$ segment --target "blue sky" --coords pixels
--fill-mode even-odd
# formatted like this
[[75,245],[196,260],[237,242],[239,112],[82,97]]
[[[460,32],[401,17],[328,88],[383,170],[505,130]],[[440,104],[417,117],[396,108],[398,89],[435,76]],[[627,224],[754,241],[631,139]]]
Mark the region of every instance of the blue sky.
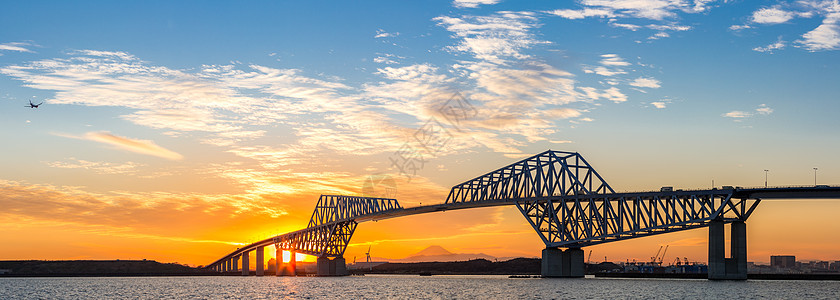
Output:
[[[270,219],[286,225],[252,233],[251,239],[303,223],[319,193],[361,194],[361,184],[370,174],[387,174],[398,180],[398,198],[408,206],[440,201],[451,186],[547,148],[581,152],[617,190],[649,190],[668,185],[697,188],[726,184],[753,186],[764,185],[764,169],[770,169],[770,184],[812,185],[815,166],[821,183],[840,182],[840,161],[836,157],[840,83],[840,4],[836,1],[648,1],[598,0],[550,2],[476,0],[470,1],[246,2],[168,1],[134,2],[88,1],[71,2],[31,1],[0,4],[0,138],[7,142],[0,150],[0,181],[9,191],[5,198],[9,218],[100,229],[128,217],[122,235],[181,241],[196,238],[226,243],[241,242],[230,225]],[[171,224],[174,211],[198,219],[211,215],[238,221],[220,222],[206,232],[188,224]],[[426,158],[421,168],[406,172],[390,162],[404,145]],[[462,120],[448,121],[439,108],[456,95],[475,109]],[[429,124],[439,124],[440,149],[417,143],[417,132]],[[502,228],[500,218],[474,220],[462,228]],[[497,256],[520,255],[514,246],[499,246]],[[46,103],[38,109],[25,108],[29,101]],[[175,225],[185,233],[175,236],[168,230]],[[516,211],[501,214],[514,221]]]

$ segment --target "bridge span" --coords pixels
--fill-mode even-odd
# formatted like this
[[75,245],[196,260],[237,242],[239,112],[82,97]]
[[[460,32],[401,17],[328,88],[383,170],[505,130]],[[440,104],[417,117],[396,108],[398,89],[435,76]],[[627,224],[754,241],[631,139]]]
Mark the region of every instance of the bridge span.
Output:
[[[443,204],[404,208],[394,199],[331,195],[322,195],[306,228],[273,237],[239,248],[206,266],[220,272],[239,272],[244,275],[250,275],[249,252],[256,251],[256,275],[264,275],[264,248],[272,245],[280,258],[283,250],[316,256],[318,276],[338,276],[347,274],[343,254],[358,223],[442,211],[507,205],[516,206],[544,243],[541,274],[545,277],[583,277],[584,264],[582,247],[616,241],[704,227],[709,227],[708,279],[746,279],[747,266],[746,247],[746,221],[762,200],[791,199],[840,198],[840,187],[820,185],[804,187],[745,188],[728,186],[699,190],[674,190],[666,187],[659,191],[616,193],[579,153],[549,150],[454,186]],[[295,275],[294,258],[286,266],[277,258],[277,275]],[[731,257],[725,257],[724,224],[731,224]]]

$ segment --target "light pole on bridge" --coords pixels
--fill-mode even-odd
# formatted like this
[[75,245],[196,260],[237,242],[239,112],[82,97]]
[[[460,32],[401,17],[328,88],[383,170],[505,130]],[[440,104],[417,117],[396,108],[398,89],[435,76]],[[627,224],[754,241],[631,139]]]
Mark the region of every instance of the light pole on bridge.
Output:
[[769,187],[768,186],[768,175],[767,175],[769,171],[770,170],[766,169],[764,170],[765,174],[765,188]]
[[816,187],[817,183],[817,172],[818,168],[816,167],[814,167],[813,170],[815,171],[814,174],[814,184]]

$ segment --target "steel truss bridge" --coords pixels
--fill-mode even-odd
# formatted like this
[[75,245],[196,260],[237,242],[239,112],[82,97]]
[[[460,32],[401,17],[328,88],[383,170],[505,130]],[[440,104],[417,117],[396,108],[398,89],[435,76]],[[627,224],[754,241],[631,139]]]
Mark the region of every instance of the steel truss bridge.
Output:
[[[840,187],[830,186],[753,188],[727,187],[704,190],[674,190],[667,188],[654,192],[617,193],[579,153],[549,150],[454,186],[443,204],[404,208],[394,199],[330,195],[321,196],[306,228],[259,241],[238,249],[211,263],[206,267],[222,272],[240,271],[248,275],[248,252],[257,251],[257,261],[262,261],[263,247],[274,245],[278,254],[281,249],[318,256],[318,275],[341,275],[345,274],[343,254],[358,223],[432,212],[504,205],[516,206],[547,247],[543,252],[543,277],[583,277],[582,247],[604,243],[710,226],[709,279],[746,279],[746,233],[744,223],[763,199],[840,198]],[[724,258],[723,226],[732,222],[732,258]],[[262,264],[258,262],[256,275],[263,275]],[[291,261],[291,274],[294,274],[294,260]]]

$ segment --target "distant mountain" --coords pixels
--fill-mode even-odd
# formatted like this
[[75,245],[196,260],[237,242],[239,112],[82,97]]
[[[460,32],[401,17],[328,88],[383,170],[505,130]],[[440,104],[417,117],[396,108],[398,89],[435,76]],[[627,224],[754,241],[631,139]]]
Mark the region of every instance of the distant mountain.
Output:
[[463,261],[478,259],[485,259],[491,261],[497,260],[497,258],[483,253],[453,253],[438,245],[433,245],[407,257],[400,259],[384,259],[385,261],[394,262],[440,262]]

